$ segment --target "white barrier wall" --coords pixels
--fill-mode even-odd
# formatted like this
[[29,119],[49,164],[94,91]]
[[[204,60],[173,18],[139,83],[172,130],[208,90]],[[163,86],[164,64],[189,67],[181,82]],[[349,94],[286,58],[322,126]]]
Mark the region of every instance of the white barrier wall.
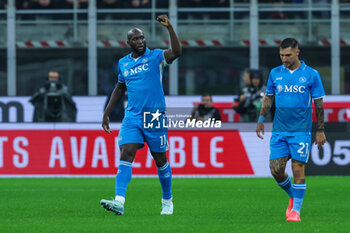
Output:
[[[33,106],[29,101],[30,97],[0,97],[0,122],[5,122],[3,118],[8,118],[10,122],[18,122],[17,118],[23,118],[23,122],[32,122],[33,116]],[[72,98],[76,104],[78,110],[77,115],[77,122],[83,123],[86,122],[101,122],[103,111],[106,101],[106,97],[99,96],[95,97],[86,97],[88,96],[81,97],[77,96]],[[328,96],[324,97],[325,107],[329,108],[325,112],[325,120],[331,119],[331,121],[350,121],[350,95],[343,95],[341,96]],[[201,96],[167,96],[166,101],[169,111],[182,111],[181,114],[190,114],[194,103],[200,102]],[[239,115],[235,113],[232,107],[232,103],[235,96],[213,96],[214,105],[219,108],[224,122],[234,122],[239,121]]]

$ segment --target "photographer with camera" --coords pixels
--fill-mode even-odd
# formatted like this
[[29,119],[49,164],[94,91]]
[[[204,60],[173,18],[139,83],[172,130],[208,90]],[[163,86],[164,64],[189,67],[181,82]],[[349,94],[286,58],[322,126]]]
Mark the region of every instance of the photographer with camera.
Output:
[[237,113],[241,115],[241,121],[254,122],[257,120],[259,114],[258,113],[261,107],[262,102],[264,95],[266,87],[263,83],[263,79],[262,74],[259,70],[246,69],[243,76],[244,85],[238,99],[235,99],[235,102],[233,104],[233,108]]
[[219,120],[221,120],[221,116],[219,110],[216,108],[212,106],[212,96],[208,94],[203,94],[201,98],[201,103],[198,105],[194,106],[193,110],[191,114],[191,118],[189,119],[195,119],[198,121],[204,121],[210,119],[212,119],[216,121]]
[[30,102],[34,105],[34,109],[33,122],[76,122],[76,113],[77,111],[76,106],[69,92],[67,86],[61,83],[58,71],[49,71],[47,80],[42,88],[31,97]]

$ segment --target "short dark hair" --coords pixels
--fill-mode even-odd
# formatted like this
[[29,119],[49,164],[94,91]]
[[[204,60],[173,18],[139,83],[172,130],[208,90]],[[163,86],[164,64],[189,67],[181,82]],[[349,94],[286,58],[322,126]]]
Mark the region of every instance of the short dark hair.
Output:
[[208,93],[205,93],[200,96],[203,97],[209,96],[211,101],[212,101],[212,95]]
[[294,49],[294,48],[298,48],[299,46],[299,44],[297,40],[293,38],[287,38],[283,40],[280,45],[280,48],[285,49],[290,47]]

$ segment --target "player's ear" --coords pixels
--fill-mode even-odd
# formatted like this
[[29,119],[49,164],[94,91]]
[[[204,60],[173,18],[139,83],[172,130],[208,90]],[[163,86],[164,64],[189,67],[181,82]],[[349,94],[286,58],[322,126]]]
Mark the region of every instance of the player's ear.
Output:
[[301,50],[297,49],[296,53],[299,57],[300,52],[300,51]]

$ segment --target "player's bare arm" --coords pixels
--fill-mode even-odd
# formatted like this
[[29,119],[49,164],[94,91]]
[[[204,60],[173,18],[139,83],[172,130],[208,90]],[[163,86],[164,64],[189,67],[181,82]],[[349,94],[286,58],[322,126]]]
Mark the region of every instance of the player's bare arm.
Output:
[[318,144],[318,148],[319,148],[324,145],[324,144],[326,141],[326,137],[324,131],[324,114],[323,99],[321,98],[314,100],[316,113],[317,121],[316,141],[317,146]]
[[281,157],[283,158],[271,159],[270,162],[270,169],[272,174],[276,180],[277,182],[281,182],[287,178],[287,174],[285,173],[285,169],[287,162],[289,159],[289,157]]
[[113,110],[119,101],[120,101],[124,94],[126,90],[126,86],[125,83],[121,83],[119,81],[114,89],[110,99],[105,110],[103,117],[102,126],[104,130],[108,133],[110,133],[112,132],[109,127],[109,115]]
[[[260,112],[260,116],[266,117],[265,116],[267,115],[271,108],[273,103],[274,95],[265,95],[262,105],[261,111]],[[263,122],[258,122],[256,130],[257,136],[262,139],[263,139],[264,130],[264,126]],[[262,132],[262,136],[261,134]]]
[[167,49],[164,53],[164,56],[167,63],[169,64],[171,63],[182,54],[182,48],[179,40],[167,16],[165,15],[161,15],[157,17],[157,21],[159,21],[163,26],[167,27],[168,31],[169,31],[170,39],[171,49]]

